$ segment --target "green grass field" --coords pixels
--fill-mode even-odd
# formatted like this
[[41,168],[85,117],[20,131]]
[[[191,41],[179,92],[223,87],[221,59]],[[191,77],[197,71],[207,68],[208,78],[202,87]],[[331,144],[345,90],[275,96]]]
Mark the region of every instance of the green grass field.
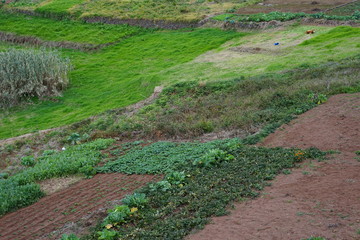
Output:
[[209,15],[224,12],[229,9],[238,8],[242,6],[257,1],[231,0],[216,1],[212,2],[205,0],[178,0],[174,1],[164,0],[149,0],[145,1],[141,0],[125,0],[117,1],[105,0],[97,1],[75,0],[48,0],[44,1],[20,0],[22,1],[11,3],[5,7],[10,8],[14,8],[32,10],[47,16],[51,15],[62,16],[70,14],[81,17],[96,16],[111,17],[121,19],[141,19],[160,20],[175,21],[192,22],[201,20],[207,15]]
[[16,15],[11,14],[0,11],[0,31],[15,33],[19,35],[39,37],[44,40],[59,41],[68,41],[82,43],[99,44],[113,42],[117,41],[126,36],[140,34],[138,33],[149,31],[139,27],[134,27],[126,25],[89,24],[85,24],[77,21],[59,21],[36,17],[32,17],[18,14]]
[[[71,74],[71,83],[69,89],[64,92],[64,97],[54,101],[47,101],[14,109],[1,114],[0,131],[0,138],[5,138],[22,134],[37,130],[60,126],[78,121],[109,109],[123,107],[146,98],[151,94],[155,86],[163,83],[162,77],[157,74],[167,68],[188,62],[201,54],[219,46],[228,40],[241,34],[233,32],[226,32],[214,29],[199,29],[192,31],[162,31],[134,36],[98,52],[90,53],[68,50],[62,50],[63,56],[70,57],[75,69]],[[50,19],[46,24],[45,20],[34,18],[34,24],[38,20],[49,28],[56,27]],[[66,40],[66,36],[57,38],[56,34],[52,35],[48,39],[57,40]],[[80,29],[84,29],[85,36],[88,23],[80,25]],[[32,32],[32,28],[23,28],[22,35],[26,29],[29,36]],[[79,39],[84,40],[84,36]]]
[[[152,31],[126,26],[106,26],[99,24],[86,24],[78,22],[62,21],[55,21],[47,19],[18,16],[10,16],[11,21],[6,21],[7,14],[0,14],[0,30],[13,32],[23,35],[34,35],[43,39],[57,41],[74,41],[90,43],[102,43],[116,41],[129,34],[135,34],[130,38],[126,39],[121,42],[94,53],[89,53],[70,50],[61,50],[64,57],[70,57],[75,69],[71,74],[71,83],[69,88],[64,92],[64,96],[55,101],[47,101],[16,108],[1,114],[0,131],[0,139],[19,135],[42,129],[52,128],[76,122],[107,110],[126,106],[144,99],[151,94],[155,86],[190,80],[201,81],[208,81],[234,78],[241,76],[254,76],[266,72],[270,73],[303,66],[320,64],[328,61],[337,60],[356,54],[355,49],[359,49],[360,29],[350,27],[317,27],[316,35],[307,35],[303,32],[309,27],[303,26],[291,26],[284,30],[276,30],[264,33],[244,34],[213,29],[205,29],[174,31]],[[0,45],[0,49],[5,49],[9,46]],[[280,42],[280,46],[274,46],[274,42]],[[46,31],[36,31],[41,27]]]

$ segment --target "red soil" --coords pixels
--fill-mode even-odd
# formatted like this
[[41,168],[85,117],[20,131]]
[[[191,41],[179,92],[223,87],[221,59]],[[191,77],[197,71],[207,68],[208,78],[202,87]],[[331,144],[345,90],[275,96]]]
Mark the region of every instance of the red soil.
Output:
[[[109,202],[122,199],[125,195],[130,193],[151,181],[155,181],[160,176],[142,175],[128,175],[113,173],[115,174],[99,174],[91,179],[84,180],[62,191],[57,192],[41,199],[35,204],[6,215],[0,218],[0,240],[14,240],[57,239],[63,232],[64,227],[85,219],[86,221],[82,224],[86,227],[96,224],[97,220],[105,217],[106,213],[104,206],[109,205]],[[84,216],[91,214],[91,218],[84,218]],[[96,211],[97,215],[92,214]]]
[[221,240],[234,239],[238,240],[255,239],[295,239],[299,240],[315,236],[322,236],[328,240],[335,239],[347,240],[360,239],[360,162],[356,158],[355,151],[360,150],[360,94],[342,94],[330,98],[328,102],[309,111],[287,125],[279,129],[268,137],[261,145],[275,147],[275,146],[307,148],[313,146],[323,150],[339,150],[340,154],[331,155],[329,160],[319,163],[315,161],[306,161],[301,168],[296,169],[289,175],[280,175],[272,182],[272,186],[265,188],[262,196],[257,199],[235,204],[235,208],[229,216],[217,217],[201,231],[188,238],[194,240],[204,239]]

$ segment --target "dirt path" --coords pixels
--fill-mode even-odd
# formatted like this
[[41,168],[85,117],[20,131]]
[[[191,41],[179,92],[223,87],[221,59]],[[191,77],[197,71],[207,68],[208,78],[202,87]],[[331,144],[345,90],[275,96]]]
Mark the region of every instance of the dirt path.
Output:
[[35,204],[6,215],[0,218],[0,240],[15,240],[56,239],[64,233],[85,233],[88,228],[96,224],[98,220],[106,217],[106,208],[116,203],[126,195],[131,193],[142,186],[146,183],[159,178],[159,176],[141,175],[128,175],[113,173],[115,174],[99,174],[91,179],[84,180],[62,191],[57,192],[43,198]]
[[360,239],[360,162],[355,159],[354,151],[360,150],[360,94],[342,94],[330,98],[328,102],[311,110],[269,136],[261,145],[273,147],[277,146],[305,148],[315,146],[322,150],[338,150],[342,153],[332,155],[332,159],[319,163],[315,161],[306,161],[301,168],[296,169],[289,175],[280,175],[273,182],[272,186],[266,188],[260,198],[237,204],[229,216],[217,217],[202,230],[188,238],[194,240],[205,239],[220,240],[234,239],[238,240],[255,239],[294,239],[298,240],[315,236],[322,236],[328,240],[335,239],[347,240]]

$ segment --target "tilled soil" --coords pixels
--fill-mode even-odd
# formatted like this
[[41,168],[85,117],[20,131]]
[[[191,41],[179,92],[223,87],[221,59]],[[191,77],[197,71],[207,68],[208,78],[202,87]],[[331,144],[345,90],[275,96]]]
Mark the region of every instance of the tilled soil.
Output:
[[311,161],[305,161],[301,167],[293,170],[291,175],[280,175],[272,182],[272,186],[265,188],[262,195],[257,199],[235,204],[235,208],[229,216],[217,217],[202,230],[190,236],[189,239],[195,240],[204,239],[220,240],[234,239],[238,240],[257,239],[272,240],[285,239],[298,240],[318,236],[324,237],[328,240],[336,239],[343,240],[360,239],[360,158],[354,152],[360,149],[360,94],[342,94],[330,98],[328,102],[309,111],[293,121],[279,129],[264,140],[260,145],[272,147],[280,146],[285,147],[297,147],[301,148],[316,147],[322,150],[336,150],[340,153],[330,155],[330,159],[323,162]]
[[[101,218],[105,217],[106,213],[104,206],[108,206],[110,202],[122,199],[125,195],[130,193],[151,181],[155,181],[160,176],[144,175],[129,175],[115,173],[111,174],[99,174],[90,179],[81,181],[68,188],[45,197],[41,199],[36,203],[30,206],[8,214],[0,218],[0,240],[16,240],[57,239],[64,231],[60,231],[50,234],[54,231],[61,229],[70,224],[73,224],[81,220],[84,216],[89,215],[93,216],[88,221],[83,223],[87,228],[93,225]],[[91,214],[97,211],[97,215]]]

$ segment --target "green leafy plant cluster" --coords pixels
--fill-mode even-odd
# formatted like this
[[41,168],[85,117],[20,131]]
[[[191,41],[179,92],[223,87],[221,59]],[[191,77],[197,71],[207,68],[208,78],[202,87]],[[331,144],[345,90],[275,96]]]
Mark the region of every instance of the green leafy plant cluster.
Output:
[[311,14],[303,13],[281,12],[260,13],[247,15],[229,14],[224,14],[213,17],[213,19],[227,22],[231,23],[240,22],[266,22],[275,20],[278,21],[288,21],[296,19],[307,18],[321,19],[332,20],[338,20],[342,21],[355,20],[355,21],[360,20],[360,11],[355,11],[352,15],[348,16],[327,15],[323,12]]
[[212,149],[200,158],[195,160],[192,164],[197,166],[204,167],[210,167],[218,165],[222,162],[225,161],[233,160],[234,158],[234,156],[222,150],[218,149]]
[[[186,163],[192,163],[195,159],[200,157],[212,149],[227,143],[227,141],[214,141],[206,143],[183,143],[163,142],[159,142],[146,146],[141,149],[135,149],[131,150],[126,154],[117,160],[106,163],[104,166],[97,168],[97,171],[101,173],[117,172],[121,172],[129,174],[144,174],[165,173],[177,171],[178,167]],[[175,176],[171,177],[175,179]]]
[[98,140],[85,144],[70,147],[66,150],[50,155],[46,155],[42,156],[36,160],[36,164],[6,179],[0,179],[0,216],[10,211],[15,210],[21,207],[29,205],[35,202],[44,195],[41,191],[39,185],[35,184],[37,181],[74,174],[81,172],[88,174],[93,174],[97,173],[93,171],[89,173],[89,168],[92,169],[101,159],[101,153],[98,151],[106,148],[115,141],[111,139],[98,139]]
[[175,171],[168,173],[165,178],[161,181],[154,183],[149,184],[149,187],[150,191],[157,192],[164,192],[168,191],[172,189],[181,188],[186,184],[187,180],[186,179],[191,176],[189,175],[185,175],[185,173],[184,171],[178,172],[180,171]]
[[35,163],[35,158],[32,156],[25,156],[21,158],[21,165],[26,166],[30,166],[30,167],[34,166],[36,162]]
[[[146,195],[148,201],[145,207],[141,209],[141,216],[130,223],[125,223],[118,228],[114,228],[117,237],[123,239],[182,239],[195,228],[200,228],[206,224],[211,216],[227,214],[226,206],[233,201],[248,197],[255,197],[262,188],[267,184],[267,180],[271,180],[285,169],[293,167],[304,158],[299,158],[299,150],[292,149],[252,147],[241,145],[238,139],[225,140],[222,149],[235,157],[230,161],[222,161],[218,164],[200,168],[192,165],[191,160],[177,168],[181,173],[175,174],[182,177],[175,177],[183,183],[185,172],[189,176],[185,184],[181,187],[175,187],[168,191],[164,191],[160,188],[154,189],[152,183],[137,191]],[[300,151],[307,158],[323,158],[325,153],[313,148]],[[96,231],[83,239],[98,239]],[[163,181],[169,181],[171,175],[167,175]],[[192,152],[188,149],[187,154],[193,156]],[[154,157],[149,154],[149,158]],[[179,183],[176,179],[175,184]]]
[[74,234],[68,234],[70,235],[66,234],[63,234],[60,240],[80,240],[80,238],[79,238]]
[[142,193],[136,193],[126,196],[122,201],[123,205],[118,205],[108,211],[108,215],[103,221],[101,225],[103,229],[97,232],[98,239],[111,240],[115,239],[118,235],[118,232],[114,229],[118,229],[122,227],[122,225],[130,222],[134,222],[140,215],[139,211],[145,208],[148,202],[146,195]]
[[4,52],[0,52],[0,62],[2,63],[0,66],[0,108],[7,108],[18,104],[23,101],[26,101],[35,97],[38,98],[42,98],[60,96],[62,92],[69,82],[68,75],[72,67],[68,58],[62,58],[58,52],[54,51],[46,51],[44,48],[39,51],[29,50],[21,50],[11,49]]

